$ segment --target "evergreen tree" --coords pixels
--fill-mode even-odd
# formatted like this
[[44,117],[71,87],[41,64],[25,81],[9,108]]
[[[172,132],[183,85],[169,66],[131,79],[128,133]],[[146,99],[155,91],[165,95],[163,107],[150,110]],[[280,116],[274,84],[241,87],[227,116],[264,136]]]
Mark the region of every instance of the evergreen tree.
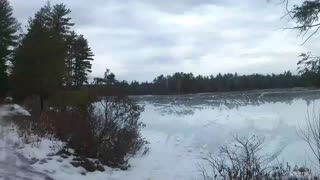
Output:
[[[75,24],[71,22],[71,17],[70,19],[69,15],[71,12],[71,10],[67,8],[64,4],[57,4],[52,7],[52,10],[50,15],[52,30],[56,33],[64,40],[64,46],[66,55],[67,55],[65,59],[66,67],[66,74],[64,75],[63,84],[70,86],[72,85],[72,71],[74,55],[73,50],[73,45],[76,37],[77,37],[75,32],[71,30],[72,26]],[[50,6],[49,2],[47,6]]]
[[[298,1],[282,0],[286,5],[287,15],[294,21],[295,25],[292,29],[296,29],[304,39],[303,45],[312,37],[319,32],[320,26],[319,20],[320,12],[320,0],[308,0]],[[308,81],[318,86],[320,85],[320,57],[312,55],[309,53],[303,53],[299,56],[302,58],[298,63],[300,72],[304,77],[313,78],[313,80],[309,79]],[[292,3],[294,4],[292,8],[288,5]]]
[[74,82],[73,77],[74,73],[74,69],[73,64],[74,66],[75,48],[74,50],[76,40],[77,38],[77,34],[73,31],[67,36],[66,40],[67,50],[66,64],[67,70],[66,75],[64,79],[65,85],[69,87],[71,87],[72,86]]
[[110,69],[106,69],[105,73],[104,74],[104,80],[107,85],[114,85],[117,81],[114,73],[111,72]]
[[87,40],[82,36],[84,35],[80,35],[78,36],[77,36],[73,44],[73,46],[72,50],[74,54],[73,69],[73,77],[74,85],[78,87],[79,86],[85,84],[83,83],[88,83],[88,73],[92,72],[91,71],[92,66],[90,61],[94,60],[93,59],[92,57],[94,56],[91,49],[88,44]]
[[58,91],[61,86],[62,79],[65,74],[65,62],[66,52],[63,39],[52,26],[52,9],[49,4],[48,4],[37,12],[34,18],[29,21],[28,33],[24,36],[20,45],[16,50],[14,67],[13,72],[13,77],[17,95],[23,96],[38,95],[40,98],[41,111],[44,107],[43,103],[46,98],[52,94]]
[[74,27],[74,23],[71,22],[71,18],[67,16],[71,13],[71,10],[67,8],[64,4],[58,4],[53,6],[51,14],[53,30],[59,34],[65,39],[72,33],[71,28],[73,25]]
[[16,45],[18,37],[17,32],[19,28],[19,24],[18,24],[16,19],[12,16],[13,12],[12,8],[7,0],[0,0],[0,95],[4,94],[8,87],[8,73],[7,75],[8,68],[7,64],[10,59],[11,59],[12,51],[13,47]]

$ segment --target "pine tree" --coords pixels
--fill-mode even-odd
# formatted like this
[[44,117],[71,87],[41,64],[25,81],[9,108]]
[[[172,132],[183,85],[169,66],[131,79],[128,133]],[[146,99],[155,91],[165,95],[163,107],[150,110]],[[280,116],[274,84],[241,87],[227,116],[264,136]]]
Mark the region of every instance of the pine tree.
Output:
[[73,67],[75,54],[74,50],[76,49],[72,48],[76,45],[75,44],[77,37],[77,35],[73,30],[68,37],[67,35],[66,41],[67,49],[67,56],[65,62],[66,60],[67,73],[64,79],[65,85],[69,87],[71,87],[72,86],[74,81],[73,80],[74,69]]
[[90,61],[94,60],[93,59],[92,57],[94,56],[91,49],[88,44],[87,40],[82,36],[84,35],[78,35],[73,44],[74,61],[73,62],[73,78],[74,84],[77,88],[85,83],[88,83],[88,73],[92,72],[90,71],[92,66]]
[[7,64],[10,59],[11,59],[12,51],[13,47],[17,44],[18,35],[16,34],[19,28],[19,25],[16,19],[12,16],[13,12],[12,8],[7,0],[0,0],[0,95],[4,94],[8,87],[8,73],[7,75],[8,68]]
[[65,74],[65,64],[66,52],[64,44],[64,40],[53,27],[52,18],[52,7],[48,4],[37,12],[34,18],[29,21],[28,33],[24,37],[20,45],[17,49],[15,55],[15,62],[13,70],[13,78],[17,94],[23,96],[38,95],[40,98],[41,111],[44,107],[43,103],[46,98],[52,94],[58,91],[61,86],[62,79]]
[[57,32],[61,35],[62,35],[65,40],[72,32],[71,29],[72,26],[74,26],[74,23],[71,23],[71,18],[67,16],[71,13],[71,10],[67,8],[64,4],[58,4],[53,6],[51,14],[53,30]]
[[72,48],[74,41],[76,37],[76,33],[70,29],[75,25],[71,22],[71,18],[67,16],[71,13],[71,10],[67,8],[64,4],[58,4],[53,6],[51,14],[51,24],[53,31],[57,33],[64,41],[64,46],[66,55],[67,55],[65,59],[66,67],[66,73],[64,76],[62,84],[70,86],[72,83],[72,61],[74,54]]

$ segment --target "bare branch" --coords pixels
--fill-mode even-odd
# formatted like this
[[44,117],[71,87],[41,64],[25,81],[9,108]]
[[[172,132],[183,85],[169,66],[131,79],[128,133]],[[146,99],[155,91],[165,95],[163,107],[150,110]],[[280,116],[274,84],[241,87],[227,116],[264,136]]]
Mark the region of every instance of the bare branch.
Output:
[[289,0],[284,0],[285,4],[286,12],[287,10],[287,15],[289,15],[292,20],[293,18],[289,9]]
[[313,110],[310,114],[310,112],[307,113],[306,122],[306,128],[304,129],[300,128],[299,134],[303,140],[307,143],[310,149],[314,155],[317,161],[316,165],[320,166],[320,114],[315,112],[315,109],[313,109]]
[[308,37],[301,45],[303,45],[313,36],[319,31],[320,27],[319,25],[316,30],[310,35]]

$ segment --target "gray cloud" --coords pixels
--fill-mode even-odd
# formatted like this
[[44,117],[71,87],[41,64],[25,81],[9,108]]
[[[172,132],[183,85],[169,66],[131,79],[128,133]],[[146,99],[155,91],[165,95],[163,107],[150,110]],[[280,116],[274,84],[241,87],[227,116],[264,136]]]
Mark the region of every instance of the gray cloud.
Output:
[[[53,0],[51,4],[63,2],[72,10],[72,16],[77,32],[85,35],[96,56],[93,65],[93,72],[91,76],[101,76],[106,68],[110,68],[117,75],[119,79],[144,81],[151,80],[156,76],[162,74],[170,74],[177,71],[191,72],[205,75],[229,72],[250,73],[278,73],[287,70],[295,71],[299,53],[309,50],[317,50],[317,36],[305,46],[300,46],[301,40],[296,37],[297,33],[292,31],[285,31],[281,28],[288,26],[288,20],[279,18],[284,14],[284,7],[277,4],[254,0],[170,0],[95,0],[91,1],[83,0]],[[28,17],[33,15],[46,1],[42,0],[10,0],[13,6],[19,21],[25,24]]]

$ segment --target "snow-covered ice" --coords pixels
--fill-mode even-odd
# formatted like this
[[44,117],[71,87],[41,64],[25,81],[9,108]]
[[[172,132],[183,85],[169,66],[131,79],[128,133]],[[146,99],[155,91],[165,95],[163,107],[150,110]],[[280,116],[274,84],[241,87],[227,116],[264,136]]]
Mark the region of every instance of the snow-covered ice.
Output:
[[[244,94],[240,93],[213,94],[178,96],[154,96],[134,97],[138,102],[146,107],[140,119],[147,125],[142,131],[142,135],[150,142],[149,146],[150,150],[145,156],[139,155],[130,159],[131,168],[126,171],[107,168],[105,172],[98,172],[81,174],[86,171],[82,168],[76,168],[70,165],[71,158],[64,159],[59,156],[50,157],[46,156],[55,150],[49,147],[61,142],[54,142],[44,138],[37,146],[26,145],[22,148],[14,148],[11,143],[17,140],[16,135],[6,127],[4,133],[12,139],[0,141],[0,147],[5,147],[11,152],[0,154],[0,169],[2,168],[1,164],[8,161],[15,162],[19,175],[24,173],[20,168],[21,164],[32,169],[34,173],[40,177],[45,174],[51,178],[59,180],[83,180],[87,179],[98,180],[196,180],[201,179],[199,168],[203,163],[202,159],[208,152],[217,152],[219,146],[232,141],[232,135],[244,136],[254,134],[265,138],[265,152],[271,154],[277,154],[277,161],[288,161],[293,164],[312,166],[310,160],[314,158],[307,145],[296,132],[305,127],[305,118],[308,111],[320,109],[320,91],[310,92],[261,92]],[[28,115],[26,111],[16,105],[10,105],[16,108],[0,107],[0,119],[12,113],[21,113]],[[42,159],[49,159],[44,163],[26,164],[24,163],[33,158]]]

